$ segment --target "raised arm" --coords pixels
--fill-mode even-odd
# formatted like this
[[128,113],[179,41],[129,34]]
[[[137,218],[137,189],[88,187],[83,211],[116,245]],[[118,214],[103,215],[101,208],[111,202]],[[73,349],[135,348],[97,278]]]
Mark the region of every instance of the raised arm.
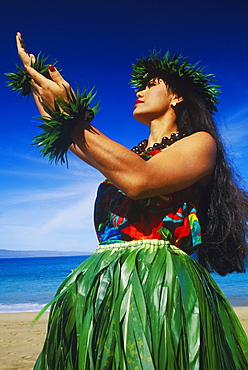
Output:
[[[198,181],[206,184],[211,176],[215,163],[215,153],[216,149],[215,142],[211,135],[204,132],[198,132],[182,139],[155,156],[148,161],[145,161],[130,150],[107,137],[96,129],[92,130],[85,130],[84,127],[86,123],[82,121],[77,125],[72,133],[72,139],[75,145],[73,152],[82,159],[96,168],[116,186],[130,197],[134,199],[142,198],[171,193],[185,188]],[[57,70],[50,71],[52,80],[47,79],[32,68],[27,66],[27,70],[31,76],[40,101],[45,100],[51,104],[56,96],[61,96],[65,81]]]
[[[17,32],[16,37],[16,42],[18,54],[24,66],[32,77],[33,76],[31,89],[33,97],[39,112],[41,116],[48,116],[48,115],[43,106],[42,102],[46,101],[45,102],[51,106],[53,106],[55,99],[59,96],[66,100],[66,90],[71,88],[69,84],[61,75],[53,65],[49,66],[49,72],[51,79],[48,79],[40,74],[31,67],[31,63],[35,63],[35,58],[34,54],[29,54],[25,45],[24,41],[20,32]],[[92,166],[92,164],[82,151],[75,145],[71,145],[69,149],[82,160],[88,164]]]

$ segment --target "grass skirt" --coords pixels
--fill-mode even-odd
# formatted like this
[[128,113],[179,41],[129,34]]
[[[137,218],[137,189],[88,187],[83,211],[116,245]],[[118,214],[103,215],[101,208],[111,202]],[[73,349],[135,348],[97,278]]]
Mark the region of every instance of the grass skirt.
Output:
[[101,370],[106,369],[155,370],[243,370],[248,369],[248,340],[232,308],[217,285],[203,267],[181,250],[165,241],[157,240],[142,240],[101,246],[71,273],[61,285],[51,308],[47,337],[42,351],[36,363],[35,370],[81,370],[88,369]]

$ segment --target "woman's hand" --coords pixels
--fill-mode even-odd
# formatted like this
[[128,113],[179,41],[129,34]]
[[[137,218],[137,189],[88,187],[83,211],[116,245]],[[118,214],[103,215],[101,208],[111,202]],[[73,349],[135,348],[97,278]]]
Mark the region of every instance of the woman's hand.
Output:
[[34,99],[39,110],[41,115],[47,115],[43,107],[43,102],[52,107],[54,106],[54,101],[57,97],[61,97],[62,99],[67,100],[67,94],[66,92],[70,90],[70,86],[68,82],[64,80],[64,79],[54,66],[50,64],[49,69],[50,79],[44,76],[31,67],[31,64],[35,62],[35,57],[33,54],[29,54],[26,48],[24,41],[20,32],[17,32],[16,37],[16,43],[19,56],[25,68],[30,75],[32,79],[32,91]]
[[[41,116],[48,116],[48,115],[44,108],[43,103],[45,103],[52,107],[54,106],[54,100],[59,96],[65,100],[67,100],[67,96],[66,91],[69,91],[73,93],[69,84],[61,75],[53,65],[50,65],[49,68],[50,80],[41,74],[31,67],[31,64],[35,62],[35,57],[33,54],[29,54],[26,48],[24,41],[20,32],[17,32],[16,37],[16,42],[18,54],[23,64],[27,71],[30,75],[32,79],[32,84],[31,89],[33,97]],[[92,164],[89,160],[79,148],[74,144],[70,148],[78,157],[84,161],[92,166]]]
[[16,37],[16,42],[18,54],[25,68],[32,65],[30,64],[35,62],[35,57],[33,54],[29,54],[27,51],[24,41],[20,32],[17,32]]
[[41,103],[45,103],[51,107],[55,106],[53,105],[56,98],[60,97],[65,100],[67,100],[67,91],[69,92],[71,88],[69,83],[65,80],[54,66],[50,65],[49,68],[49,72],[51,79],[49,79],[44,76],[31,67],[26,67],[27,72],[29,73],[32,79],[33,92],[36,97]]

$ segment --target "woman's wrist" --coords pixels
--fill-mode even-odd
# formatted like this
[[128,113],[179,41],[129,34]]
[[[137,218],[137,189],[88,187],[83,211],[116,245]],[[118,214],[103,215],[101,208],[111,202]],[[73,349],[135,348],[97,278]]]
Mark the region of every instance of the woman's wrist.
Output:
[[[29,96],[32,91],[32,86],[31,77],[27,71],[26,67],[21,67],[16,64],[17,71],[12,73],[5,73],[8,79],[7,86],[11,88],[13,92],[18,92],[21,96]],[[49,67],[51,64],[47,64],[46,62],[48,58],[41,54],[41,51],[34,59],[33,63],[31,59],[31,64],[26,66],[28,67],[30,66],[38,72],[50,80]],[[52,65],[57,63],[57,61],[53,61]]]
[[48,115],[40,118],[44,123],[39,127],[43,130],[34,138],[33,143],[39,148],[41,155],[47,158],[51,162],[55,161],[55,163],[59,162],[68,164],[67,152],[69,147],[73,142],[77,145],[77,141],[81,144],[84,140],[84,131],[87,130],[92,131],[96,131],[90,123],[99,109],[98,110],[99,101],[91,108],[89,106],[95,96],[94,89],[92,89],[88,94],[85,88],[82,94],[81,94],[78,89],[75,95],[72,91],[67,91],[67,101],[66,101],[59,97],[54,102],[54,108],[43,103],[44,108]]

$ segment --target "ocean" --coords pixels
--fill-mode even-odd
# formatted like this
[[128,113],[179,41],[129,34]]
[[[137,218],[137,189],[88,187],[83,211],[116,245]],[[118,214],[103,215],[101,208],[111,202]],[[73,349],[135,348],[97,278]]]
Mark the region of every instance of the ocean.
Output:
[[[0,258],[0,312],[39,312],[53,297],[58,287],[65,277],[83,261],[89,256],[67,256],[65,257],[49,257],[27,258]],[[212,275],[230,302],[234,306],[248,306],[248,272],[244,273],[235,273],[222,277],[214,273]]]

